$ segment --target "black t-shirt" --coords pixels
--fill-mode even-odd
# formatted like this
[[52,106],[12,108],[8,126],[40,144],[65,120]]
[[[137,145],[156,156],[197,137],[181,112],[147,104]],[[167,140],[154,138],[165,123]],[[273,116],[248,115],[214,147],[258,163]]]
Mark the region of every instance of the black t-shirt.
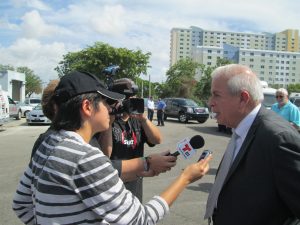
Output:
[[147,140],[146,136],[142,127],[140,121],[134,118],[129,118],[128,121],[124,121],[120,118],[117,118],[112,125],[113,146],[112,150],[111,159],[131,159],[144,156],[144,144]]
[[[111,160],[123,159],[121,160],[137,158],[144,156],[144,144],[147,143],[151,147],[155,146],[148,142],[140,121],[135,118],[129,118],[128,121],[124,121],[120,118],[116,118],[112,125],[112,129],[113,147],[112,149]],[[125,182],[125,187],[133,193],[142,203],[142,196],[143,188],[141,179],[137,179],[137,180],[129,182]]]

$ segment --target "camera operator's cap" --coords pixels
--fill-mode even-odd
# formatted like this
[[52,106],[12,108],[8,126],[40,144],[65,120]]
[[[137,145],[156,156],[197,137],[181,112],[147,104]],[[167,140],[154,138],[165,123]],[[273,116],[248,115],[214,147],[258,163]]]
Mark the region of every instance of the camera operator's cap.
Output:
[[114,92],[108,90],[103,82],[99,80],[96,76],[86,72],[74,71],[62,77],[58,85],[55,90],[54,98],[58,103],[62,103],[67,101],[72,98],[78,95],[88,93],[98,93],[103,96],[109,99],[111,103],[113,101],[123,100],[125,97],[124,95]]

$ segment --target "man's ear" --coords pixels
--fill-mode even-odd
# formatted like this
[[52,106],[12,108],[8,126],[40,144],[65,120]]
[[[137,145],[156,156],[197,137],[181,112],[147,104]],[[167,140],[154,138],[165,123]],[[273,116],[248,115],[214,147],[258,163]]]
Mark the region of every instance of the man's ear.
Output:
[[87,116],[91,116],[93,111],[93,106],[92,102],[86,99],[85,99],[82,101],[81,108],[83,115]]
[[246,91],[242,91],[240,94],[240,101],[242,105],[247,105],[250,100],[250,94]]

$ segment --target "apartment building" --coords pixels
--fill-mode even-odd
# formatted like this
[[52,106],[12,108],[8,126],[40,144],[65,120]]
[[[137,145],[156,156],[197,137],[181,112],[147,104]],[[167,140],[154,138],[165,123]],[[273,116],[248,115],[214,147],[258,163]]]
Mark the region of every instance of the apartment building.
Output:
[[179,59],[189,57],[198,62],[206,65],[215,66],[218,58],[228,58],[234,62],[246,65],[252,68],[258,75],[261,79],[273,84],[279,84],[282,86],[292,83],[300,83],[300,69],[299,34],[297,30],[286,30],[275,34],[267,33],[259,34],[235,32],[211,31],[192,26],[187,29],[173,28],[171,34],[170,65],[174,65]]

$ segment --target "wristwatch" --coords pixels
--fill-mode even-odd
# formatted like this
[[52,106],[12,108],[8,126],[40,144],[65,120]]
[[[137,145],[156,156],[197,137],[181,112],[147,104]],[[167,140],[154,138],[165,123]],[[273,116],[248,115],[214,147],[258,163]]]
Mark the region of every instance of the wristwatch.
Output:
[[149,162],[150,157],[148,156],[146,157],[142,157],[143,159],[144,167],[144,171],[149,171],[150,167],[150,160]]

